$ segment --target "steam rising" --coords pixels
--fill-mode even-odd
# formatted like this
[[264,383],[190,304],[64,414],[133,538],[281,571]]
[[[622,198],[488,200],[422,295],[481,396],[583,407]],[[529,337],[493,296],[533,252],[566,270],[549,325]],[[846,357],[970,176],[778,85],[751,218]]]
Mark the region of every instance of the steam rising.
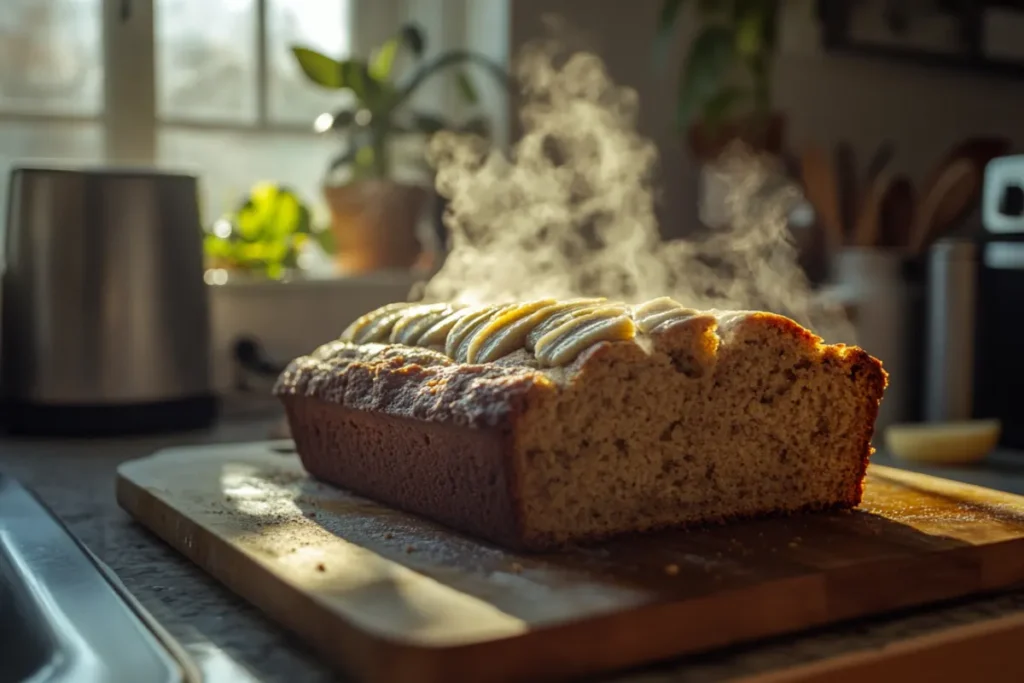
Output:
[[715,169],[727,183],[730,227],[696,240],[662,241],[655,218],[652,179],[657,160],[654,145],[636,132],[637,93],[612,83],[598,57],[578,52],[560,64],[555,49],[545,44],[524,50],[516,69],[525,102],[520,113],[524,132],[509,158],[476,139],[447,134],[435,136],[429,153],[437,172],[437,190],[450,200],[445,220],[451,234],[451,251],[443,267],[423,288],[423,300],[476,304],[550,297],[601,296],[633,302],[668,295],[695,309],[765,309],[788,315],[828,337],[851,337],[842,312],[826,307],[814,298],[786,226],[786,216],[798,195],[771,161],[734,149]]

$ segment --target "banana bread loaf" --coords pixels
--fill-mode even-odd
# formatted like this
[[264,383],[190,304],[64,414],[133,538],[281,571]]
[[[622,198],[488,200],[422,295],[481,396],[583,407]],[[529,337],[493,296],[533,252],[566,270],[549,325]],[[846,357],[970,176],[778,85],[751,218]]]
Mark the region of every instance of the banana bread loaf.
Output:
[[880,362],[855,346],[829,345],[787,317],[761,312],[700,313],[667,298],[632,307],[595,298],[480,307],[392,304],[358,319],[336,340],[292,362],[276,384],[303,464],[313,477],[511,548],[533,550],[620,534],[779,513],[851,507],[860,502],[874,424],[887,379]]

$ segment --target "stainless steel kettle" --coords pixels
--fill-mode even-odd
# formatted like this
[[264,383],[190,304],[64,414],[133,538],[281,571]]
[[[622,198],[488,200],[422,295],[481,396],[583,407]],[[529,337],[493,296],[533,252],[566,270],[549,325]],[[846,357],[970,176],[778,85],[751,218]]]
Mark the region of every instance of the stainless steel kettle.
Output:
[[0,332],[0,383],[3,421],[11,431],[53,434],[125,433],[201,427],[210,424],[217,413],[210,372],[210,328],[207,293],[203,277],[202,245],[196,177],[152,171],[19,167],[10,176]]

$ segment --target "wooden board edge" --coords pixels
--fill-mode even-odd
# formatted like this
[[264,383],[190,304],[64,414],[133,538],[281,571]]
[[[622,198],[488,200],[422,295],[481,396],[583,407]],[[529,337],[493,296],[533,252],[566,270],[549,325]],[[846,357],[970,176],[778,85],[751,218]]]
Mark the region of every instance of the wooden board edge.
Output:
[[737,679],[735,683],[884,683],[901,683],[912,680],[926,680],[932,683],[962,683],[966,681],[1016,682],[1024,679],[1024,658],[1019,656],[1024,639],[1024,611],[976,623],[944,629],[938,632],[898,641],[875,650],[854,652],[811,663]]
[[[374,636],[342,620],[316,618],[325,613],[312,597],[292,587],[270,570],[246,557],[244,552],[225,542],[204,526],[182,516],[161,497],[138,485],[119,471],[115,483],[116,501],[126,512],[199,568],[209,574],[235,594],[264,612],[274,621],[300,636],[312,645],[313,649],[334,666],[370,683],[380,683],[402,680],[430,682],[429,678],[397,678],[388,662],[407,660],[421,649]],[[205,555],[231,556],[244,561],[250,567],[244,572],[226,571],[224,560],[212,562]],[[304,618],[294,618],[296,606],[303,610]]]
[[941,476],[888,465],[870,464],[866,475],[870,477],[873,472],[876,476],[880,476],[895,484],[914,487],[922,481],[934,483],[934,492],[941,492],[950,488],[975,494],[979,497],[996,497],[1000,500],[1000,504],[1012,504],[1017,505],[1024,509],[1024,496],[1017,494],[957,480]]

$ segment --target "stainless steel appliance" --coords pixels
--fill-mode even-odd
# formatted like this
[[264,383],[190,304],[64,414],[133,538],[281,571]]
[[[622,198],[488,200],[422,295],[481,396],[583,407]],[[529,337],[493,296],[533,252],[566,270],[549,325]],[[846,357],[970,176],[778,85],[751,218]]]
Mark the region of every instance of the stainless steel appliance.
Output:
[[1024,194],[1024,155],[996,158],[986,168],[981,210],[983,230],[973,243],[946,241],[934,246],[929,263],[929,332],[925,388],[925,419],[936,421],[997,417],[1003,424],[1001,444],[1014,448],[1024,448],[1024,352]]
[[10,178],[0,334],[0,385],[3,401],[3,420],[11,431],[52,434],[126,433],[208,426],[217,414],[210,369],[210,328],[207,291],[203,278],[202,247],[196,180],[193,176],[143,170],[20,167],[13,170]]
[[180,646],[163,631],[105,567],[63,527],[35,497],[10,478],[0,473],[0,663],[0,681],[127,683],[150,681],[157,683],[198,683],[200,674]]
[[924,400],[924,418],[930,422],[943,422],[967,420],[973,418],[975,399],[974,379],[976,360],[975,350],[977,295],[977,246],[973,241],[945,239],[937,242],[930,250],[928,264],[928,289],[926,366]]

